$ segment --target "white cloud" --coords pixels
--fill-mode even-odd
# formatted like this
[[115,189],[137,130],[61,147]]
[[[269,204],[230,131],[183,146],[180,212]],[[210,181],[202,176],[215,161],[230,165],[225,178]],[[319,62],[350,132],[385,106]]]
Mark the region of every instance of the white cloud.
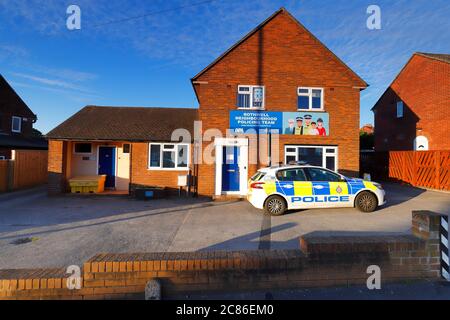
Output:
[[24,58],[24,57],[28,56],[28,51],[24,48],[19,46],[8,44],[0,44],[0,61],[5,60],[7,60],[17,58]]
[[78,91],[87,92],[87,89],[69,82],[58,79],[53,79],[41,77],[36,76],[28,74],[13,72],[12,74],[17,77],[23,78],[35,82],[50,86],[63,88],[65,89],[69,89]]

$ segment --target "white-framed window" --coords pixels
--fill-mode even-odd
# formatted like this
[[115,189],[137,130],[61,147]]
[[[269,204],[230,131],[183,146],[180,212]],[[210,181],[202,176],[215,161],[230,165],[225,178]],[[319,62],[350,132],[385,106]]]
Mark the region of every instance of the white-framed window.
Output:
[[189,170],[190,144],[176,143],[149,143],[149,157],[148,168],[152,170]]
[[74,154],[92,154],[92,144],[90,143],[74,143]]
[[298,98],[297,105],[298,110],[323,110],[324,100],[324,88],[299,87],[297,89]]
[[240,85],[238,86],[237,103],[237,107],[244,109],[264,109],[265,103],[265,86]]
[[403,101],[398,101],[396,105],[396,112],[397,118],[399,118],[403,117],[404,111],[404,106]]
[[13,116],[12,119],[12,124],[11,131],[16,133],[20,133],[21,131],[22,119],[21,117]]
[[338,168],[338,147],[334,146],[322,146],[300,145],[285,145],[285,164],[294,163],[304,162],[310,165],[318,166],[326,168],[332,171],[337,172]]
[[0,160],[6,160],[6,157],[4,156],[0,156]]

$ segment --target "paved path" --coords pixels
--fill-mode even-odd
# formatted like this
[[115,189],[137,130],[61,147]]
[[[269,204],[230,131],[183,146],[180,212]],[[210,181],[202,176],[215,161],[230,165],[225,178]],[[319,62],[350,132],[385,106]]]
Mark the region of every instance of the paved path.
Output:
[[67,196],[48,198],[43,190],[18,197],[0,198],[0,268],[58,267],[81,263],[95,254],[102,252],[133,252],[265,249],[299,248],[299,235],[318,231],[337,234],[353,234],[410,233],[411,210],[430,210],[447,214],[450,207],[450,194],[430,191],[390,184],[386,186],[389,204],[374,213],[364,214],[354,209],[318,209],[293,212],[281,217],[267,217],[246,202],[221,202],[184,198],[144,202],[122,197],[91,197]]

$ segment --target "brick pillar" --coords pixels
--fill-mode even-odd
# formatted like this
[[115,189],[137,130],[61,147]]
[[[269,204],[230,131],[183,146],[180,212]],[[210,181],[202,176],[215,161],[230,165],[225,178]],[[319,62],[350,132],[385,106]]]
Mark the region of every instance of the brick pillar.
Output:
[[412,231],[415,236],[424,240],[427,242],[427,248],[432,252],[438,251],[439,261],[439,270],[441,277],[450,282],[450,268],[449,253],[448,230],[448,216],[443,214],[436,213],[429,211],[413,211],[412,216]]
[[439,241],[439,233],[441,217],[444,215],[437,213],[425,210],[421,210],[419,211],[412,211],[412,233],[417,237],[426,241],[430,240],[434,240]]
[[62,141],[50,140],[48,147],[48,195],[56,195],[65,192],[65,179],[66,149],[65,147],[66,143]]

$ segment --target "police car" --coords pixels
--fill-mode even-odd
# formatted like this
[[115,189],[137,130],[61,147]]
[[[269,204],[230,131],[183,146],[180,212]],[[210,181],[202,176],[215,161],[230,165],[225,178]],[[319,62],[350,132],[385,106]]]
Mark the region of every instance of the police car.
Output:
[[258,170],[249,181],[249,185],[247,199],[253,206],[259,209],[264,209],[267,213],[275,216],[284,214],[286,210],[297,209],[324,208],[349,207],[355,207],[364,212],[372,212],[380,205],[385,204],[385,192],[379,183],[353,178],[349,178],[324,168],[310,165],[285,165],[285,166],[265,168]]

